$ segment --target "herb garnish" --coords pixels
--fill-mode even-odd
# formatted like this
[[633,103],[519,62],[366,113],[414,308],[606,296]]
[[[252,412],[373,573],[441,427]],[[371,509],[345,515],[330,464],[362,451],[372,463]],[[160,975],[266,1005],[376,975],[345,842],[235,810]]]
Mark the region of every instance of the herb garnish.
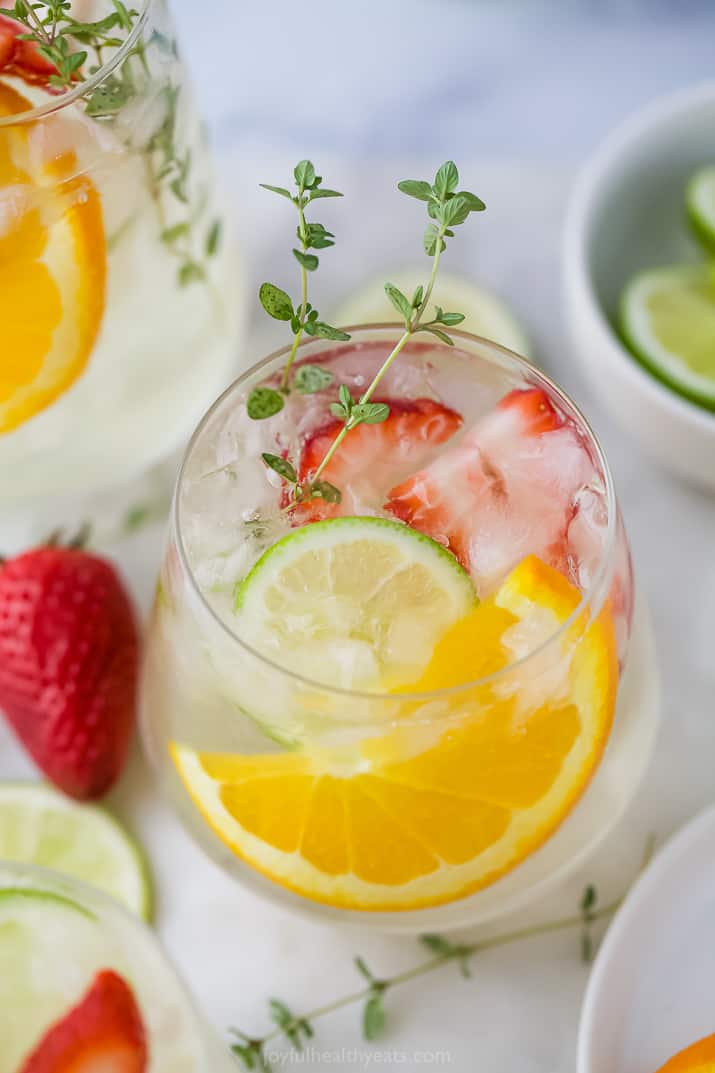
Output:
[[[249,416],[255,419],[265,419],[279,412],[284,407],[284,397],[291,391],[291,371],[298,347],[304,333],[311,336],[342,341],[349,340],[350,336],[321,320],[318,311],[308,300],[308,273],[316,271],[319,266],[319,256],[309,251],[327,249],[335,244],[335,236],[320,223],[307,221],[305,215],[306,207],[316,199],[342,197],[340,192],[322,187],[322,177],[317,175],[312,161],[302,160],[294,167],[295,195],[286,188],[267,184],[260,184],[263,188],[291,201],[299,211],[296,235],[300,248],[293,247],[292,252],[300,267],[301,295],[299,301],[294,304],[288,294],[273,283],[264,282],[259,289],[259,299],[266,313],[274,319],[288,322],[295,338],[282,375],[279,391],[269,387],[256,387],[249,397],[247,405]],[[332,382],[333,375],[319,366],[304,365],[298,370],[292,386],[300,393],[307,394],[321,390]]]
[[[469,943],[454,942],[441,935],[427,934],[420,936],[420,942],[434,955],[407,970],[389,977],[377,977],[360,956],[354,959],[355,967],[367,983],[362,988],[304,1014],[296,1015],[282,1002],[274,998],[269,1001],[269,1014],[276,1027],[261,1037],[252,1037],[236,1029],[229,1030],[239,1039],[230,1048],[246,1069],[267,1073],[273,1067],[268,1058],[267,1045],[284,1036],[296,1050],[302,1050],[306,1041],[315,1035],[313,1021],[355,1003],[362,1003],[362,1035],[368,1042],[380,1037],[387,1024],[384,996],[388,991],[429,973],[451,962],[457,964],[463,978],[471,977],[471,960],[483,952],[540,936],[581,928],[581,960],[586,964],[592,960],[594,949],[592,930],[594,925],[613,916],[623,903],[625,895],[600,908],[596,886],[588,884],[579,903],[579,914],[542,924],[537,924]],[[657,842],[653,833],[647,837],[637,875],[641,874],[650,862]]]
[[261,1037],[254,1037],[235,1029],[230,1030],[237,1039],[231,1046],[231,1051],[241,1062],[244,1068],[264,1073],[274,1067],[268,1056],[267,1046],[282,1037],[299,1052],[315,1034],[314,1021],[342,1008],[359,1003],[362,1008],[362,1036],[368,1041],[379,1039],[388,1024],[384,1001],[387,992],[442,967],[448,963],[456,963],[464,979],[471,977],[471,959],[486,951],[539,936],[587,926],[584,906],[588,903],[589,944],[587,957],[582,935],[581,953],[583,961],[590,961],[593,949],[590,931],[593,925],[612,916],[621,905],[622,898],[599,909],[595,887],[591,885],[585,891],[576,915],[547,923],[528,927],[469,943],[454,942],[442,935],[428,934],[420,937],[420,942],[433,955],[409,969],[391,976],[379,977],[367,965],[361,956],[354,959],[355,967],[366,983],[358,990],[303,1014],[294,1014],[284,1002],[274,998],[269,1001],[269,1016],[275,1027]]
[[[337,399],[330,406],[331,413],[343,423],[308,484],[298,483],[296,466],[288,460],[267,453],[262,456],[265,464],[279,474],[287,484],[290,498],[285,511],[316,496],[340,502],[341,491],[320,477],[349,432],[361,424],[380,424],[390,415],[387,403],[370,401],[394,361],[413,336],[420,332],[428,332],[450,346],[454,342],[446,330],[464,321],[464,313],[446,312],[437,306],[431,319],[425,319],[438,272],[441,255],[456,227],[464,223],[471,213],[485,210],[484,202],[471,192],[458,190],[459,172],[453,161],[447,161],[438,169],[432,183],[420,180],[402,180],[397,188],[410,197],[426,202],[430,221],[423,237],[423,249],[433,262],[427,285],[419,285],[410,299],[388,281],[384,291],[404,322],[404,331],[370,384],[358,399],[353,399],[346,385],[340,385]],[[318,257],[307,253],[309,249],[332,245],[334,236],[320,225],[305,224],[304,208],[313,197],[339,196],[336,191],[323,190],[312,163],[304,159],[293,170],[299,193],[295,197],[286,188],[270,186],[266,187],[291,201],[298,207],[299,223],[297,233],[303,247],[292,251],[301,266],[302,291],[300,304],[295,309],[288,295],[273,284],[264,283],[259,292],[260,301],[267,313],[276,319],[289,321],[295,337],[281,380],[280,390],[261,385],[248,397],[247,410],[250,417],[261,420],[277,413],[284,407],[284,398],[291,390],[290,373],[303,332],[325,338],[347,340],[349,335],[321,322],[307,299],[307,272],[318,268]],[[332,382],[332,374],[318,365],[299,367],[293,386],[299,391],[310,392],[322,390]]]

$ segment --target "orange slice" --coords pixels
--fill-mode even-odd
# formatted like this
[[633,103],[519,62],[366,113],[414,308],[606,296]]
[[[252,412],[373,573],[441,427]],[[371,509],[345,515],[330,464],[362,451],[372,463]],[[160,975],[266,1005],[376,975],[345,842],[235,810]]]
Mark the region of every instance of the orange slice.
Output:
[[[19,124],[0,128],[0,324],[3,330],[0,351],[0,436],[13,430],[48,406],[74,383],[87,366],[102,319],[105,304],[106,252],[101,202],[95,187],[85,175],[78,174],[76,153],[67,151],[47,162],[38,158],[38,146],[32,144],[33,125]],[[0,84],[0,117],[20,113],[32,107],[30,102],[7,85]]]
[[[418,701],[403,702],[404,723],[381,737],[368,738],[354,748],[353,765],[326,749],[253,755],[199,753],[177,742],[169,748],[190,798],[218,837],[239,857],[276,882],[313,900],[361,910],[402,910],[448,902],[482,888],[513,868],[547,839],[578,800],[597,766],[609,733],[615,703],[617,664],[610,612],[589,623],[580,615],[552,642],[537,675],[529,663],[488,684],[456,691],[443,700],[441,714],[421,716]],[[580,595],[561,574],[530,556],[507,579],[497,593],[448,630],[436,647],[432,660],[413,690],[438,689],[500,669],[567,622],[579,604]]]
[[715,1073],[715,1034],[699,1041],[677,1054],[662,1066],[658,1073]]

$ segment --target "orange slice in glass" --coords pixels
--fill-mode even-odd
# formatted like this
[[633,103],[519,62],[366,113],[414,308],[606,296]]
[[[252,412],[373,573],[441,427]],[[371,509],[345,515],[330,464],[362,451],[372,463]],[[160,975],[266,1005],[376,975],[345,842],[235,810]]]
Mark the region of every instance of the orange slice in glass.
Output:
[[[43,160],[31,140],[32,124],[0,127],[0,324],[3,330],[0,351],[0,435],[7,434],[53,403],[79,378],[89,361],[101,322],[105,305],[106,251],[101,201],[94,184],[79,172],[76,154],[68,150],[48,162]],[[22,113],[33,105],[9,86],[0,84],[0,117]]]
[[365,739],[358,747],[352,768],[323,749],[256,755],[199,753],[178,742],[170,745],[172,757],[190,797],[212,830],[234,853],[273,881],[316,901],[360,910],[402,910],[448,902],[484,887],[520,863],[556,829],[585,790],[602,754],[612,722],[618,673],[612,622],[608,609],[590,624],[579,615],[569,624],[581,595],[563,576],[532,555],[516,568],[495,594],[451,628],[436,646],[431,662],[413,690],[439,689],[506,666],[534,623],[549,636],[564,625],[560,638],[549,643],[563,648],[538,677],[528,664],[491,686],[469,687],[451,697],[443,722],[406,724],[382,737]]

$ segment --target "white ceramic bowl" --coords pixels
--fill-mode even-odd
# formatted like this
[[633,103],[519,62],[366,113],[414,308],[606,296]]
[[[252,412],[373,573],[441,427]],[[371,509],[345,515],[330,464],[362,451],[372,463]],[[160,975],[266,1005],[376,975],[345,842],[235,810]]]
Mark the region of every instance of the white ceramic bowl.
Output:
[[668,842],[634,886],[609,929],[596,960],[585,995],[579,1030],[577,1073],[654,1073],[670,1056],[714,1031],[713,996],[715,989],[715,871],[712,866],[715,849],[715,805],[690,822]]
[[567,214],[563,260],[566,315],[574,351],[581,360],[602,402],[643,447],[664,465],[690,481],[715,491],[715,414],[685,400],[659,382],[637,362],[619,338],[613,326],[620,296],[626,281],[640,269],[702,259],[702,254],[688,232],[683,201],[686,180],[699,165],[715,162],[715,82],[709,82],[658,101],[624,122],[591,157],[577,179]]

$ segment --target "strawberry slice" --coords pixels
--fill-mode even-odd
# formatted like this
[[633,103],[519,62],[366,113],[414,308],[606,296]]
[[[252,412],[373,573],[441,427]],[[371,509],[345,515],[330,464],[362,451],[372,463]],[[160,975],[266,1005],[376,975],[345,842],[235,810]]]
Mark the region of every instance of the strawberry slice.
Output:
[[[295,525],[336,516],[372,513],[378,509],[386,491],[394,482],[424,463],[438,446],[448,440],[462,425],[462,417],[453,410],[429,398],[411,400],[384,400],[390,407],[389,417],[380,424],[358,426],[350,432],[320,477],[341,489],[342,499],[340,504],[332,504],[319,499],[311,500],[296,508],[293,514]],[[336,419],[323,426],[308,436],[302,449],[298,477],[302,483],[310,481],[342,426]]]
[[64,1018],[51,1026],[21,1067],[20,1073],[125,1073],[144,1073],[148,1069],[149,1057],[146,1033],[138,1006],[131,990],[121,976],[109,969],[98,973],[82,999]]
[[456,446],[389,492],[386,507],[392,514],[449,547],[475,579],[482,594],[490,592],[527,554],[536,554],[550,564],[568,574],[567,528],[573,515],[574,495],[594,474],[594,465],[573,424],[559,411],[541,388],[514,390],[472,428]]
[[0,72],[15,75],[30,83],[38,83],[46,86],[50,76],[58,73],[53,63],[40,53],[36,42],[18,39],[21,34],[27,32],[25,26],[8,16],[0,14]]
[[16,39],[15,24],[5,16],[0,15],[0,72],[9,64],[10,64],[14,55],[17,43]]

